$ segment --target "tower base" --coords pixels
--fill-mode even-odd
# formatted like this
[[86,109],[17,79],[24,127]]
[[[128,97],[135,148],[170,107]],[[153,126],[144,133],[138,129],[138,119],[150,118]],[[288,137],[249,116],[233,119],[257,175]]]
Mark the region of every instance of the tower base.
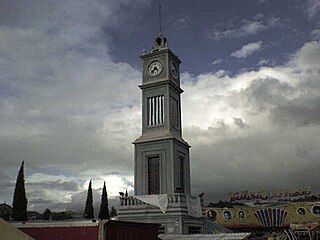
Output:
[[122,221],[138,222],[151,223],[156,223],[162,225],[159,229],[159,234],[173,234],[177,235],[184,234],[206,234],[206,228],[205,217],[196,218],[189,215],[188,214],[187,208],[185,200],[185,196],[181,195],[175,195],[173,196],[168,196],[169,202],[168,207],[166,213],[162,213],[159,208],[149,205],[131,197],[121,198],[121,206],[118,211],[118,219]]

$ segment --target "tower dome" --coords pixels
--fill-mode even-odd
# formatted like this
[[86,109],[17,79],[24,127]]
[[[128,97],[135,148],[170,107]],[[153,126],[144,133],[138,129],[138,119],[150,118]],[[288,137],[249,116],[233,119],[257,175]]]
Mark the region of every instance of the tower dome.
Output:
[[162,35],[162,31],[161,33],[160,31],[157,37],[154,42],[152,49],[152,52],[154,52],[164,48],[168,48],[168,43],[167,38]]

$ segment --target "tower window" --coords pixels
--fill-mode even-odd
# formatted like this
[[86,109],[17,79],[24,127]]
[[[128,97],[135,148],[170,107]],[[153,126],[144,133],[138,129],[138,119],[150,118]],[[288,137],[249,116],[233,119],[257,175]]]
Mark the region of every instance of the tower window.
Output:
[[178,176],[177,181],[178,179],[176,190],[177,193],[184,193],[184,160],[185,162],[184,157],[180,156],[178,158]]
[[148,120],[147,118],[148,124],[148,126],[163,124],[164,120],[164,96],[162,95],[158,96],[156,96],[147,98]]
[[149,157],[148,160],[148,193],[149,195],[154,194],[159,194],[160,192],[160,161],[159,156],[155,156],[157,157]]
[[179,129],[179,125],[178,108],[178,102],[175,98],[171,97],[171,109],[172,113],[171,118],[171,123],[174,128]]
[[201,226],[189,226],[188,229],[188,234],[200,234],[201,232]]

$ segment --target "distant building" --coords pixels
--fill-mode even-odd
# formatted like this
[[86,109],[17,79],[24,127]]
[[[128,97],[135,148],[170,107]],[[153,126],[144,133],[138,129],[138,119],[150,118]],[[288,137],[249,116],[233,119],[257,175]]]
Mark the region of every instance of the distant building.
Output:
[[0,204],[0,218],[1,218],[8,221],[9,219],[10,221],[10,217],[12,212],[12,207],[9,205],[5,203],[1,203],[3,204]]
[[28,220],[37,220],[41,219],[41,214],[35,211],[27,211],[27,214]]
[[154,224],[138,223],[114,221],[110,220],[96,221],[86,221],[46,221],[34,222],[30,221],[25,223],[13,223],[17,228],[29,236],[36,240],[58,240],[56,239],[68,240],[141,240],[145,239],[152,240],[158,240],[158,232],[159,224]]

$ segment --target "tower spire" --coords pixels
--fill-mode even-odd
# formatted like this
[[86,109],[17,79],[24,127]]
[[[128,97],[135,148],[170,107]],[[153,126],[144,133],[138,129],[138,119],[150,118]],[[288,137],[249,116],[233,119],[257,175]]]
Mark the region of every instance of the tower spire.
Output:
[[161,10],[161,0],[158,0],[159,10],[159,31],[161,34],[162,30],[162,25]]

